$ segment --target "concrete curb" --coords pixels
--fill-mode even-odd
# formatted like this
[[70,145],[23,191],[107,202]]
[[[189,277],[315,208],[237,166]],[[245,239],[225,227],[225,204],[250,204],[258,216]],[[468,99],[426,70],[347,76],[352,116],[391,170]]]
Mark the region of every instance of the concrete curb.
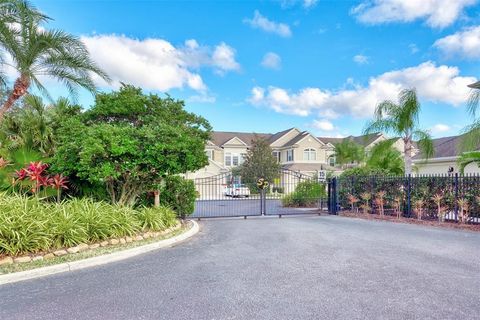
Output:
[[0,285],[22,281],[60,273],[73,271],[106,264],[126,259],[161,248],[172,246],[193,236],[199,232],[199,226],[194,220],[189,221],[194,225],[187,231],[174,237],[145,245],[108,254],[76,261],[68,262],[50,266],[25,271],[2,275],[0,275]]

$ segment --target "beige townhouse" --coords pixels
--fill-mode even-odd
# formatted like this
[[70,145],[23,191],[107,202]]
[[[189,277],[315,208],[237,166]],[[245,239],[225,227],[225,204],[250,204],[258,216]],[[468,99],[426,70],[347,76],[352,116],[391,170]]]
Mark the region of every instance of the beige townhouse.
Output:
[[[256,134],[269,142],[274,154],[282,168],[308,175],[313,175],[320,170],[338,171],[340,170],[335,163],[335,144],[345,139],[350,139],[359,144],[365,147],[367,151],[376,144],[387,139],[382,133],[359,136],[351,136],[344,138],[317,137],[308,131],[302,131],[296,128],[292,128],[272,134],[268,133]],[[255,136],[255,133],[214,131],[212,134],[212,139],[207,143],[205,151],[209,160],[209,164],[205,167],[195,172],[187,174],[187,177],[192,179],[209,177],[228,172],[233,168],[241,165]],[[403,151],[403,143],[401,139],[396,139],[394,145],[398,150]]]

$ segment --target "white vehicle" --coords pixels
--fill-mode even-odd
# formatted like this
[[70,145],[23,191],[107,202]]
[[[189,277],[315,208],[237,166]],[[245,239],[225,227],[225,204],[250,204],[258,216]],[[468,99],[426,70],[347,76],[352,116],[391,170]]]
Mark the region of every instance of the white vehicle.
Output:
[[250,191],[248,187],[246,185],[242,184],[234,184],[226,186],[224,192],[225,196],[236,197],[246,197],[246,198],[250,196]]

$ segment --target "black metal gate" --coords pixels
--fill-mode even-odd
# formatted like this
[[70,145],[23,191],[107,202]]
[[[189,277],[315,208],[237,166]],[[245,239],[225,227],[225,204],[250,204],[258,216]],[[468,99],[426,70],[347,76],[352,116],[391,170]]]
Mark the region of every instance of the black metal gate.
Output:
[[197,218],[220,217],[242,217],[266,215],[278,215],[313,214],[320,214],[323,210],[327,210],[327,203],[326,184],[319,180],[316,174],[310,175],[284,169],[280,169],[277,175],[264,183],[259,183],[259,179],[264,177],[252,178],[246,178],[231,172],[209,177],[195,179],[195,186],[198,193],[194,212],[192,217]]

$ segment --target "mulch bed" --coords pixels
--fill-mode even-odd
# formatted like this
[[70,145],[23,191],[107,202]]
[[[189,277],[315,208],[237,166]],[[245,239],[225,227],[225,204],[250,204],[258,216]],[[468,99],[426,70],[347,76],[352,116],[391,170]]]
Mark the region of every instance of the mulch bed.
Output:
[[454,229],[459,229],[463,230],[480,232],[480,224],[461,224],[453,222],[440,222],[432,220],[418,220],[414,218],[409,218],[401,217],[398,220],[396,216],[391,216],[387,215],[383,216],[379,216],[378,214],[371,214],[365,215],[361,213],[356,213],[349,211],[344,211],[339,214],[342,216],[350,217],[359,218],[367,220],[376,220],[389,221],[399,223],[405,223],[412,224],[429,226],[445,228]]

